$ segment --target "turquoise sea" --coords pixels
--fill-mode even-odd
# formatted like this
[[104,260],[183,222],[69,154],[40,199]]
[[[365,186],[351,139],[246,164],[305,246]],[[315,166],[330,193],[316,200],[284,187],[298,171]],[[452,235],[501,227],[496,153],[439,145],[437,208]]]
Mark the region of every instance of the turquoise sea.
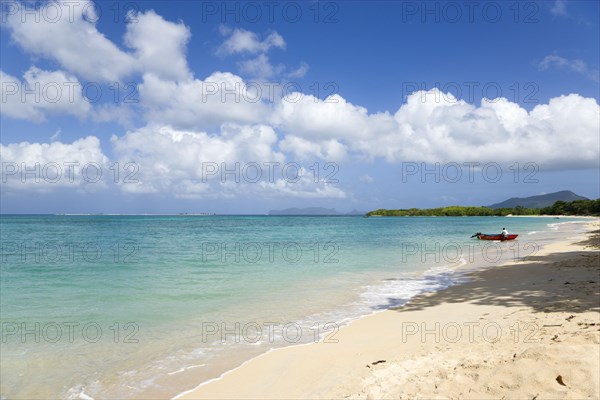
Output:
[[[461,281],[461,269],[490,267],[502,261],[531,255],[545,244],[583,229],[579,219],[470,217],[407,218],[232,216],[13,216],[0,216],[1,261],[0,278],[1,360],[0,392],[2,399],[25,398],[127,398],[172,397],[222,373],[269,349],[319,340],[335,341],[335,331],[350,320],[405,302],[420,292],[438,290]],[[503,227],[520,235],[516,242],[484,242],[469,238],[474,232],[499,233]]]

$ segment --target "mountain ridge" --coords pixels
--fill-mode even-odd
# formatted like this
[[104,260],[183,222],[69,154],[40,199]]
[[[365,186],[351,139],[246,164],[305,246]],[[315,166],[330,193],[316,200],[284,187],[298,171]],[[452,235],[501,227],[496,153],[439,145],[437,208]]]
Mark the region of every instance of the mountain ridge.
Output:
[[569,190],[565,190],[556,192],[526,197],[522,198],[516,197],[510,198],[501,202],[486,206],[493,209],[504,208],[513,208],[519,206],[527,208],[542,208],[552,206],[557,201],[563,201],[568,202],[578,200],[589,200],[587,197],[580,196]]

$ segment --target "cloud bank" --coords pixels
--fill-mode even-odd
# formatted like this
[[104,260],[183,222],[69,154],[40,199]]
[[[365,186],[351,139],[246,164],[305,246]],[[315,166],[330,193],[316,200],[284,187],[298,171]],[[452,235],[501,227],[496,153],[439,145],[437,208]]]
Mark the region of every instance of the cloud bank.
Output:
[[[0,146],[2,161],[19,163],[37,158],[42,162],[70,162],[80,156],[82,161],[134,163],[139,167],[138,183],[119,186],[127,193],[172,194],[180,198],[238,195],[291,196],[306,198],[342,198],[348,195],[336,186],[318,179],[312,181],[304,176],[294,182],[284,179],[262,179],[251,185],[205,178],[201,167],[207,163],[299,162],[302,169],[316,160],[339,163],[383,160],[391,165],[403,162],[534,162],[548,169],[597,168],[600,155],[600,109],[596,100],[572,94],[555,97],[529,111],[505,98],[483,99],[479,105],[471,104],[435,89],[415,92],[397,110],[371,113],[366,107],[352,103],[339,94],[322,99],[303,93],[289,93],[285,96],[266,96],[265,82],[255,83],[231,72],[217,71],[202,79],[195,77],[189,68],[186,53],[192,32],[181,22],[168,21],[151,10],[135,15],[136,23],[127,23],[122,48],[104,36],[94,23],[75,12],[75,20],[49,23],[22,22],[18,17],[10,16],[6,23],[12,38],[26,53],[56,62],[62,70],[48,71],[32,66],[23,75],[23,80],[2,71],[2,115],[9,117],[41,122],[51,115],[68,115],[100,121],[126,117],[131,111],[108,106],[92,106],[77,90],[70,101],[22,101],[19,93],[8,95],[12,82],[19,88],[92,79],[104,82],[117,81],[133,76],[140,81],[138,110],[142,123],[102,143],[111,152],[104,155],[99,137],[89,136],[70,143],[14,143]],[[265,77],[282,74],[285,67],[272,66],[266,54],[271,49],[284,49],[288,45],[280,34],[272,32],[262,36],[246,30],[220,27],[225,40],[216,52],[221,56],[244,55],[250,57],[240,63],[240,68],[250,75]],[[591,72],[584,63],[548,55],[538,66],[542,70],[552,67],[566,68],[582,73]],[[302,77],[308,71],[308,64],[301,64],[290,76]],[[365,174],[364,182],[373,182],[372,178]],[[81,2],[76,6],[82,8],[91,3]]]

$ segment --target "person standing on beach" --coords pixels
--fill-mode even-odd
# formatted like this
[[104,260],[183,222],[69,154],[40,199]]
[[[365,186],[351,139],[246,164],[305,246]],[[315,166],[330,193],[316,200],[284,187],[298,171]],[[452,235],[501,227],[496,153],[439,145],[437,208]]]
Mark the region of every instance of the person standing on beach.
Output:
[[503,239],[507,239],[509,234],[508,235],[508,230],[507,232],[506,228],[503,228],[501,234]]

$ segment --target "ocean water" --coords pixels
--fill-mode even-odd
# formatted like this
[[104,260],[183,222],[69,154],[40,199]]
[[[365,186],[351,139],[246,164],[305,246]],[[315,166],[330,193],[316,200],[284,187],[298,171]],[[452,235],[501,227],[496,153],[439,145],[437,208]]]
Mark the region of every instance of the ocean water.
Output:
[[[483,268],[536,253],[542,245],[582,229],[579,219],[469,217],[407,218],[228,216],[9,216],[0,216],[1,261],[0,278],[1,361],[0,392],[2,398],[130,398],[171,397],[205,380],[212,379],[252,357],[273,348],[322,340],[334,342],[336,330],[352,319],[407,302],[413,295],[446,287],[463,280],[456,268],[467,264]],[[516,242],[484,242],[469,238],[474,232],[495,233],[504,228],[521,235]]]

